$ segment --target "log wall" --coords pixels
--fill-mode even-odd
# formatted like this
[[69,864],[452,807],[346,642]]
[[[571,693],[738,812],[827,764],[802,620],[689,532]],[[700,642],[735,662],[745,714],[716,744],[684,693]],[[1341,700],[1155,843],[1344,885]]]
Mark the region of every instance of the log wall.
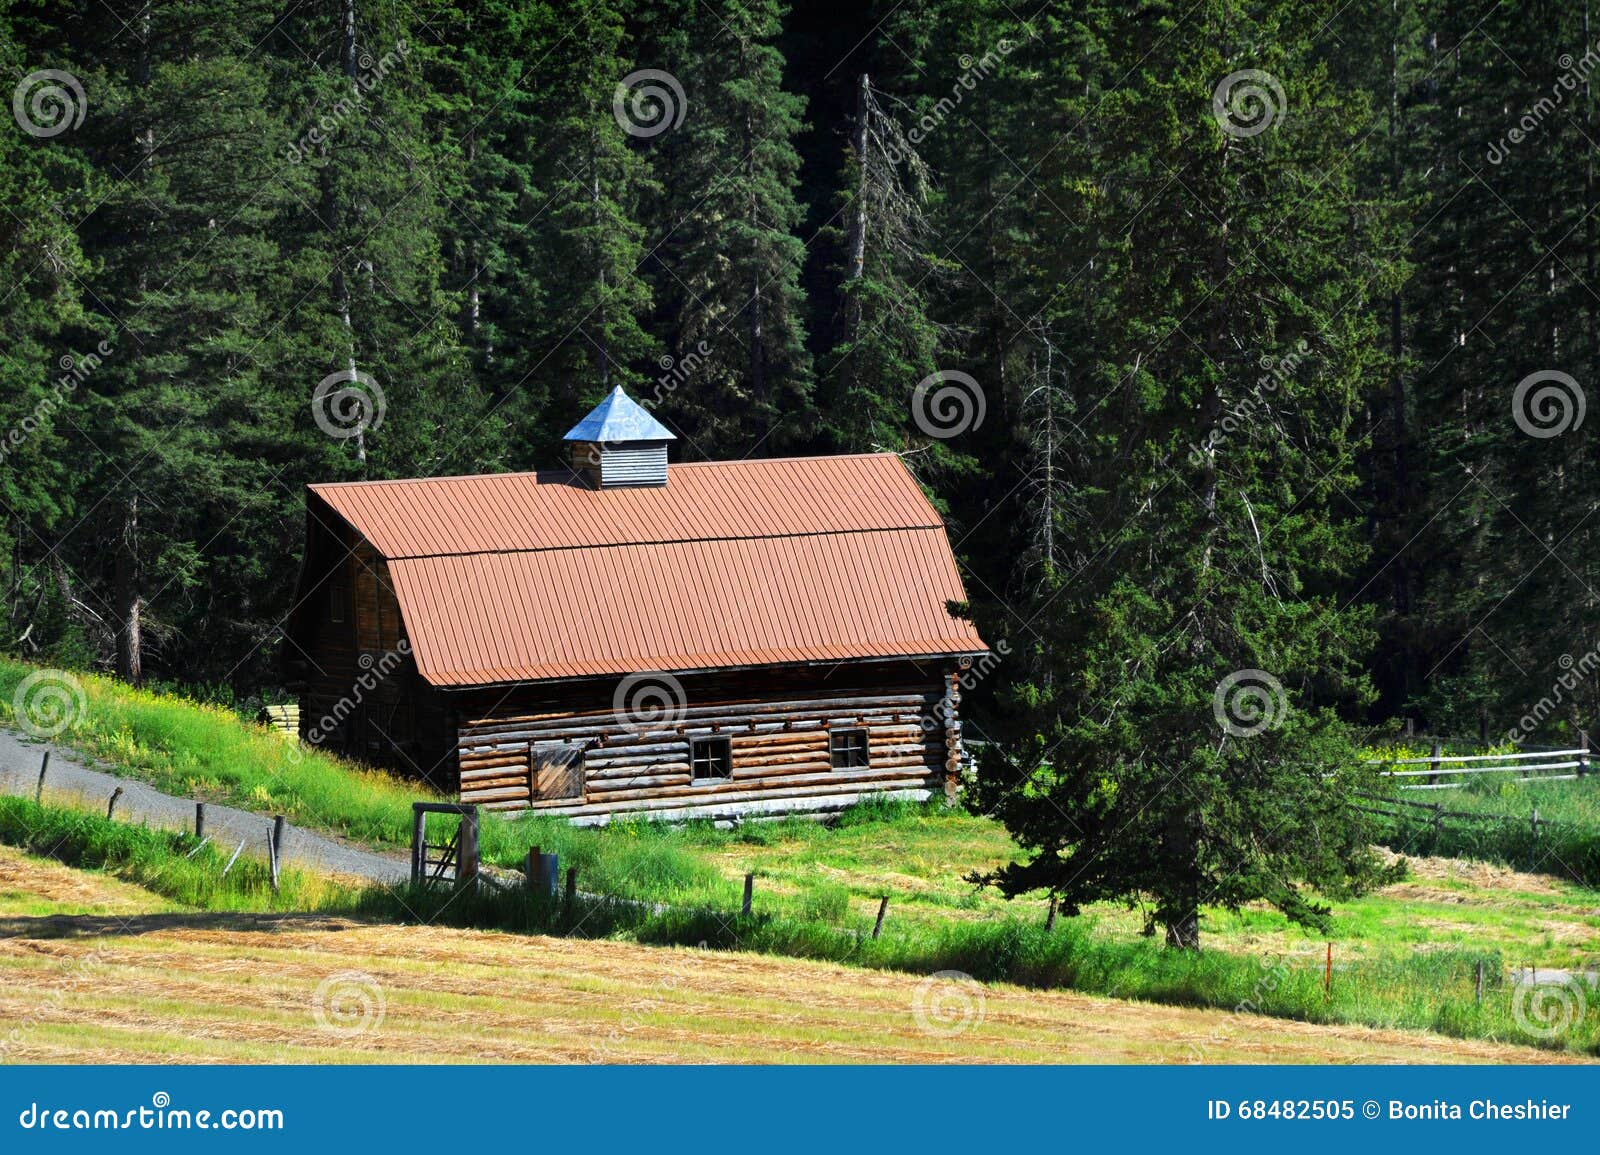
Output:
[[455,787],[455,730],[445,702],[420,676],[408,652],[401,613],[385,559],[349,527],[322,523],[308,545],[307,565],[316,566],[321,578],[303,610],[308,628],[299,632],[309,639],[306,655],[298,655],[299,731],[303,741],[370,763],[416,775],[447,791]]
[[[457,750],[461,801],[501,810],[526,810],[592,821],[639,812],[674,818],[837,808],[882,791],[921,797],[954,793],[952,741],[959,756],[959,733],[946,670],[907,663],[890,663],[871,667],[799,667],[682,679],[684,705],[661,724],[631,728],[611,705],[617,679],[562,687],[558,697],[543,697],[531,686],[497,703],[491,698],[461,700]],[[539,783],[563,778],[541,774],[553,747],[582,750],[580,788],[571,796],[544,797]],[[694,781],[690,765],[691,742],[699,738],[727,738],[733,763],[729,778]],[[828,735],[834,727],[867,730],[868,766],[834,768]]]

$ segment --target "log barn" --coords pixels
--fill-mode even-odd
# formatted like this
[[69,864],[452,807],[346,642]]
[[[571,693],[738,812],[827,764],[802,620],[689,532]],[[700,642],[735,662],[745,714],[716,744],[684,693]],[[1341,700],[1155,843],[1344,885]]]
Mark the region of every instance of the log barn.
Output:
[[299,691],[302,740],[413,773],[486,808],[541,811],[591,823],[642,812],[670,820],[842,810],[871,792],[918,798],[955,793],[961,750],[961,673],[988,651],[972,625],[951,610],[966,597],[942,520],[898,456],[886,454],[668,464],[669,431],[619,388],[570,432],[571,468],[527,473],[311,485],[307,497],[307,537],[296,607],[286,630],[286,670]]

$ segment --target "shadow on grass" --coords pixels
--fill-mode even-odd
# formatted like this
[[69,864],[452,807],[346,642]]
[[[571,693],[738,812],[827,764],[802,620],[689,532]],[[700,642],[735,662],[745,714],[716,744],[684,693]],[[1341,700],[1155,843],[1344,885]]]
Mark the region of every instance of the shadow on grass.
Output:
[[300,931],[333,932],[355,929],[364,924],[335,914],[229,912],[178,912],[141,914],[130,916],[102,915],[53,915],[0,917],[0,939],[71,939],[138,935],[183,930],[273,932],[293,932]]

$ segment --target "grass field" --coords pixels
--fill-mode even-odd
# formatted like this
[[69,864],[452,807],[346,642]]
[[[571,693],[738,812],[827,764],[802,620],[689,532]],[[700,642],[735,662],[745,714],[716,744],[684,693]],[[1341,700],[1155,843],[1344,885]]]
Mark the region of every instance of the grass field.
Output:
[[[53,739],[171,794],[228,804],[264,813],[283,814],[297,824],[319,827],[364,843],[399,845],[409,840],[411,804],[426,792],[418,783],[403,782],[325,753],[285,741],[281,733],[242,721],[236,714],[217,706],[203,705],[173,695],[136,689],[111,678],[77,671],[70,676],[83,691],[82,710],[73,710],[69,727]],[[0,656],[0,724],[16,727],[14,696],[19,685],[36,667]]]
[[213,843],[202,844],[190,834],[106,820],[103,816],[47,804],[41,806],[26,798],[0,796],[0,844],[21,848],[65,865],[96,871],[133,884],[190,909],[242,911],[306,911],[352,907],[360,891],[328,877],[286,866],[281,870],[278,889],[272,887],[268,865],[259,858],[241,854],[229,867],[229,852]]
[[[584,891],[673,907],[661,915],[631,907],[600,906],[575,915],[517,899],[450,904],[443,920],[532,934],[549,930],[659,944],[695,944],[918,973],[955,968],[982,979],[1140,998],[1168,1004],[1225,1008],[1245,1004],[1281,1018],[1424,1029],[1461,1037],[1524,1041],[1600,1054],[1600,1014],[1551,1037],[1532,1036],[1517,1019],[1507,975],[1515,966],[1582,969],[1600,960],[1600,893],[1540,876],[1446,860],[1417,862],[1406,884],[1338,905],[1330,935],[1312,936],[1265,907],[1205,912],[1203,957],[1166,951],[1142,936],[1139,912],[1101,905],[1045,934],[1043,898],[1008,901],[967,879],[1009,859],[1015,848],[997,823],[939,807],[888,804],[856,808],[830,828],[802,820],[749,824],[737,830],[636,823],[581,830],[556,820],[485,818],[482,841],[486,862],[516,869],[530,844],[560,853],[563,866],[577,866]],[[281,737],[220,711],[86,677],[87,708],[63,738],[168,789],[286,812],[309,824],[393,847],[406,839],[414,787],[309,751],[296,758]],[[88,852],[66,861],[105,866],[186,906],[207,909],[350,911],[389,921],[409,920],[419,900],[376,891],[360,897],[293,878],[282,896],[263,895],[259,864],[239,872],[238,893],[204,890],[210,858],[160,871],[150,862],[191,850],[181,836],[154,836],[107,859],[103,849],[124,836],[91,829],[81,817],[69,823]],[[747,920],[736,917],[745,872],[756,874],[756,914]],[[20,842],[0,808],[0,839],[48,851],[54,838]],[[1334,943],[1336,978],[1330,998],[1322,989],[1326,942]],[[869,937],[879,900],[891,899],[882,940]],[[6,683],[27,667],[0,662],[0,704]],[[1480,963],[1488,986],[1481,1006],[1473,988]]]
[[676,1062],[699,1061],[812,1062],[1548,1062],[1562,1057],[1508,1046],[1407,1032],[1326,1026],[995,985],[981,986],[752,955],[429,927],[391,927],[315,915],[218,915],[187,912],[136,887],[0,847],[0,1023],[0,1058],[10,1062]]
[[[1600,774],[1575,781],[1538,781],[1522,783],[1503,775],[1477,776],[1458,789],[1401,792],[1405,802],[1437,805],[1456,815],[1484,815],[1485,821],[1449,817],[1437,828],[1430,813],[1415,806],[1401,806],[1402,819],[1384,822],[1387,843],[1398,850],[1496,861],[1600,887]],[[1537,812],[1541,824],[1536,834],[1531,819]]]

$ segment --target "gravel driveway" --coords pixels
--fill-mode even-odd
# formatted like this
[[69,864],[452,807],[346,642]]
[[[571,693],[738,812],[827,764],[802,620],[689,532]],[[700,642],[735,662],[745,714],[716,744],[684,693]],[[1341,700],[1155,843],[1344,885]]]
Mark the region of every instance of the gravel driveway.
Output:
[[[13,731],[0,728],[0,792],[33,796],[44,750],[51,751],[45,793],[81,794],[86,801],[103,807],[118,786],[124,790],[115,810],[119,819],[144,822],[153,827],[192,829],[195,816],[194,800],[167,795],[142,782],[88,766],[82,756],[51,743],[35,741]],[[367,851],[291,824],[286,827],[283,852],[286,865],[338,873],[386,883],[405,883],[409,876],[409,860]],[[244,838],[247,852],[264,856],[270,817],[208,801],[206,808],[206,833],[228,855]]]

